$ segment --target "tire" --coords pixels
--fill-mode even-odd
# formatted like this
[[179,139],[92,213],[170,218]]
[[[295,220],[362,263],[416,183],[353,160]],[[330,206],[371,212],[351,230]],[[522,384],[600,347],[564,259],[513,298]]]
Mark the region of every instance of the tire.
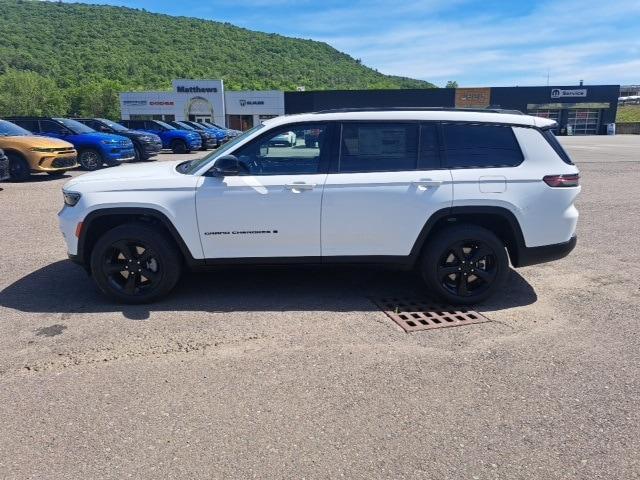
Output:
[[142,154],[141,148],[136,145],[134,145],[134,162],[139,162],[145,160]]
[[499,290],[506,280],[509,270],[509,262],[504,243],[494,234],[485,228],[470,224],[463,224],[449,227],[436,234],[426,245],[420,264],[421,273],[428,288],[437,298],[454,305],[470,305],[482,302]]
[[78,162],[84,170],[90,171],[94,171],[98,169],[102,166],[104,162],[101,154],[97,150],[91,149],[86,149],[80,151],[78,155]]
[[19,182],[28,180],[30,177],[30,168],[28,163],[23,157],[18,154],[10,152],[6,152],[6,156],[8,157],[9,161],[9,181],[14,182]]
[[[148,303],[165,296],[171,291],[180,278],[182,267],[182,259],[172,239],[162,229],[138,223],[130,223],[115,227],[100,237],[92,250],[90,262],[92,275],[100,290],[106,295],[119,303],[134,304]],[[134,273],[130,274],[131,269]]]
[[171,148],[173,153],[176,154],[180,154],[189,153],[189,151],[186,144],[183,140],[174,140],[171,144]]

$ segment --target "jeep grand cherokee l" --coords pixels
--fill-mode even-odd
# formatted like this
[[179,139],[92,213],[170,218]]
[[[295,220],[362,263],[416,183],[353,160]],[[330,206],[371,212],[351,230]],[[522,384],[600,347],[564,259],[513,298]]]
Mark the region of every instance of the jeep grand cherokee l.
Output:
[[72,144],[78,152],[78,161],[83,168],[90,171],[98,169],[104,164],[111,166],[119,165],[124,161],[128,161],[134,159],[134,151],[132,142],[126,137],[97,132],[91,128],[75,120],[63,118],[29,117],[10,117],[9,120],[38,135],[62,139]]
[[157,135],[147,132],[132,130],[116,122],[102,118],[77,118],[76,120],[90,127],[99,132],[115,134],[129,138],[133,143],[135,156],[134,161],[147,161],[155,158],[162,149],[162,141]]
[[[336,111],[278,117],[265,122],[201,159],[145,165],[129,165],[117,170],[91,173],[70,180],[63,188],[65,204],[58,218],[71,258],[86,266],[100,289],[118,302],[145,303],[166,295],[176,284],[184,267],[195,269],[234,262],[264,264],[291,263],[390,263],[419,269],[431,293],[452,304],[478,303],[502,288],[510,266],[519,267],[562,258],[575,247],[578,213],[573,203],[580,192],[578,171],[551,132],[556,123],[544,118],[487,111],[402,110]],[[318,130],[318,145],[273,146],[273,140],[290,132],[301,138],[308,130]]]
[[11,181],[23,181],[28,179],[31,173],[45,172],[51,175],[60,175],[70,169],[77,167],[77,153],[72,144],[62,140],[35,135],[21,127],[6,120],[0,120],[0,148],[4,149],[5,153],[9,159],[9,172]]

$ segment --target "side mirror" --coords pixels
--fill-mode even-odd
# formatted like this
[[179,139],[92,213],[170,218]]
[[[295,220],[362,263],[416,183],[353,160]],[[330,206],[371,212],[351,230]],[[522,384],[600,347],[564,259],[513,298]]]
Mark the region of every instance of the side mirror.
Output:
[[101,125],[99,129],[99,131],[106,133],[112,132],[110,131],[112,130],[108,127],[104,125]]
[[240,163],[236,156],[230,155],[225,155],[216,160],[215,164],[208,172],[210,176],[217,177],[236,176],[240,175],[241,171]]

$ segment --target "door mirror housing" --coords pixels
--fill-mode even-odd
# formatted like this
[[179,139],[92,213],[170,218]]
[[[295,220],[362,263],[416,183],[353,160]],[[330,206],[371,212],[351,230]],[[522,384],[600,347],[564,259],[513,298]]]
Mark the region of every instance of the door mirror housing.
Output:
[[215,163],[208,173],[209,176],[217,177],[236,176],[240,175],[241,171],[240,163],[237,157],[233,155],[226,155],[217,159]]

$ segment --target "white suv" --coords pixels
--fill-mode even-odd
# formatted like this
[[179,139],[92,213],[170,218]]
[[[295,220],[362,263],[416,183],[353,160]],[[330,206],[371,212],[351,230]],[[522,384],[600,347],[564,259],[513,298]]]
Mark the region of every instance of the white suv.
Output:
[[[85,266],[104,293],[121,302],[144,303],[166,295],[176,284],[184,267],[195,269],[223,264],[342,263],[397,264],[419,268],[431,293],[452,304],[478,303],[501,288],[511,264],[517,267],[563,258],[575,247],[578,213],[573,203],[580,191],[578,171],[551,132],[556,123],[545,119],[496,111],[471,111],[436,109],[391,109],[387,110],[340,110],[281,117],[268,120],[199,160],[123,166],[82,175],[64,185],[65,206],[58,216],[71,258]],[[278,141],[283,135],[297,139],[287,146]],[[311,131],[318,141],[304,142]]]

